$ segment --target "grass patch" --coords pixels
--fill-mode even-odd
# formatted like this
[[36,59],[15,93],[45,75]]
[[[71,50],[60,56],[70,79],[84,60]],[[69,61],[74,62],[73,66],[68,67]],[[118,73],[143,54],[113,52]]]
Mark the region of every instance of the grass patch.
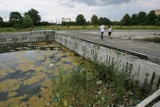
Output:
[[31,28],[19,29],[11,27],[5,27],[7,28],[2,27],[4,28],[0,27],[0,32],[22,32],[31,31],[35,29],[33,28]]
[[137,104],[146,97],[136,85],[138,83],[132,79],[128,78],[128,74],[125,71],[119,72],[116,67],[115,64],[112,64],[107,66],[103,64],[99,63],[92,63],[92,64],[89,69],[87,68],[83,65],[79,66],[75,69],[72,69],[71,71],[64,75],[62,71],[64,70],[62,69],[59,70],[59,76],[56,78],[52,79],[52,90],[51,101],[51,105],[58,107],[64,106],[79,107],[95,107],[112,106],[118,107],[121,105],[128,107],[129,106],[134,106]]
[[[54,30],[99,30],[99,26],[98,25],[96,26],[92,25],[78,26],[62,26],[58,25],[60,26],[50,25],[52,26],[36,26],[31,28],[23,29],[18,29],[11,27],[7,28],[9,27],[6,28],[2,27],[0,28],[0,32],[22,32],[26,31],[39,30],[49,30],[47,29]],[[120,26],[114,25],[111,27],[115,30],[160,30],[160,26]],[[106,28],[107,30],[107,25]]]

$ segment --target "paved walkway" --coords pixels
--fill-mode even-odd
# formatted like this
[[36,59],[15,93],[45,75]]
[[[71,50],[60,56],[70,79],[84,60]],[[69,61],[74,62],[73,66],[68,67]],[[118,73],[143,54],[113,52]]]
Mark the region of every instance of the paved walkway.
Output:
[[104,39],[100,39],[100,36],[95,34],[88,33],[76,32],[75,32],[64,31],[59,33],[63,33],[65,35],[70,35],[70,36],[86,40],[95,42],[96,43],[109,46],[124,50],[130,51],[134,53],[140,54],[148,57],[148,59],[152,60],[152,61],[160,64],[160,43],[157,43],[142,41],[131,40],[127,39],[117,38],[108,39],[105,35]]

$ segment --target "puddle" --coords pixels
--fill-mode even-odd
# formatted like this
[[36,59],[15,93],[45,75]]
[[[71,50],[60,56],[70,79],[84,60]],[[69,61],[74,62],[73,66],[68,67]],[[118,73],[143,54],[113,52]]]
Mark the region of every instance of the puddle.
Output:
[[34,71],[31,70],[26,73],[27,72],[18,71],[17,69],[17,71],[12,73],[8,73],[8,74],[1,78],[0,77],[0,82],[1,82],[8,79],[22,79],[20,78],[24,79],[29,78],[33,75],[32,74]]
[[8,93],[6,92],[1,92],[0,95],[0,101],[5,101],[9,98],[7,98]]

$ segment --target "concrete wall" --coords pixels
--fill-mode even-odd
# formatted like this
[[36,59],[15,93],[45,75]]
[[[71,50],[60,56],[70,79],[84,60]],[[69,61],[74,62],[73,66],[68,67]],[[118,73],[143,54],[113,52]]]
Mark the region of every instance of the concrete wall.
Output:
[[95,57],[96,57],[98,61],[106,64],[110,64],[114,62],[115,62],[118,67],[120,71],[124,70],[130,74],[129,76],[132,77],[132,76],[137,80],[139,81],[139,85],[142,86],[143,86],[146,81],[154,90],[160,88],[160,65],[153,63],[149,61],[140,59],[139,57],[127,54],[124,53],[107,47],[96,44],[90,41],[88,41],[81,39],[75,38],[68,36],[56,33],[55,37],[55,41],[56,41],[61,44],[73,51],[84,57],[93,61]]
[[35,36],[31,34],[26,36],[24,36],[22,35],[24,34],[20,35],[16,37],[0,37],[0,44],[8,44],[17,43],[21,43],[36,42],[51,41],[55,39],[54,35],[52,34],[43,35]]

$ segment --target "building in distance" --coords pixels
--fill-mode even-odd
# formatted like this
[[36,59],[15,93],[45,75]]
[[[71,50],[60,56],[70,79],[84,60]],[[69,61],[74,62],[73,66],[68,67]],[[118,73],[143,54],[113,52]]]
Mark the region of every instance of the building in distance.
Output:
[[156,16],[160,15],[160,9],[156,9],[158,10],[154,10],[156,15],[158,15]]

